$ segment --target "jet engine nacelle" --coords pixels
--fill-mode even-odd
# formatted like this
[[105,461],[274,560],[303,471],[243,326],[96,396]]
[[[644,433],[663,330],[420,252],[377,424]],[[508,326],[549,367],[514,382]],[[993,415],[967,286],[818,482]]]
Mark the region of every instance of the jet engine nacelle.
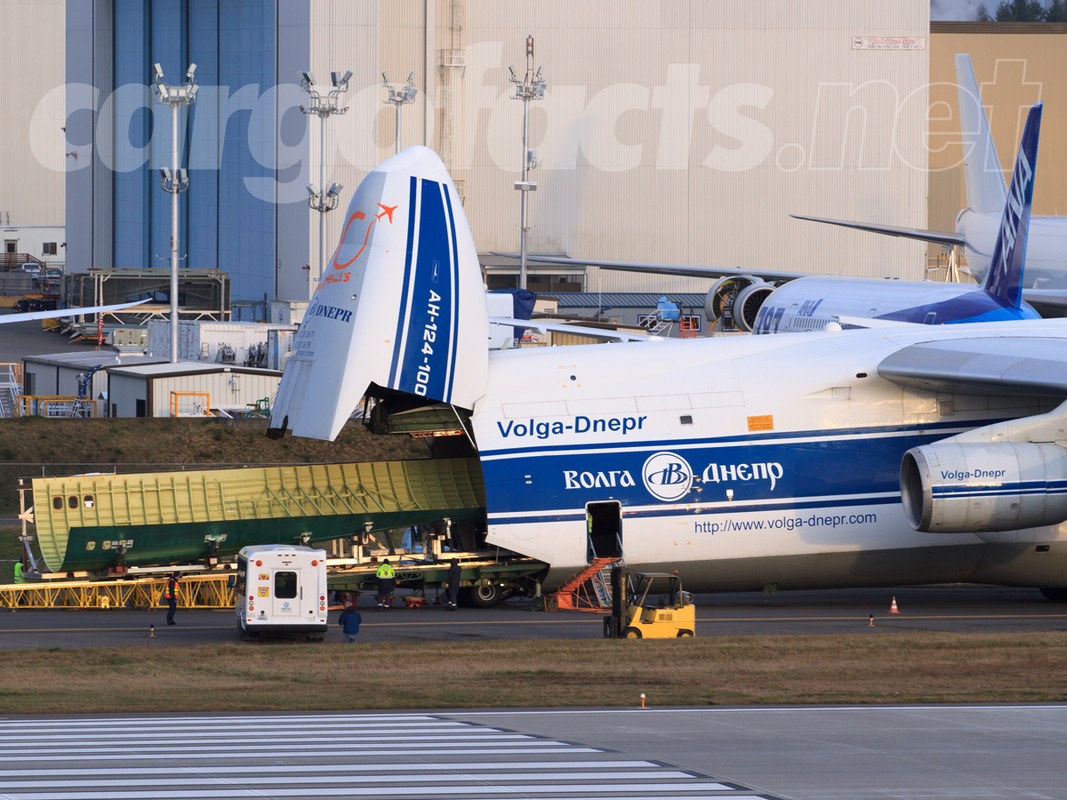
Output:
[[763,304],[776,289],[774,285],[762,281],[751,285],[741,291],[734,303],[734,318],[738,328],[746,332],[754,331],[757,316]]
[[910,524],[918,531],[953,533],[1012,530],[1058,524],[1067,519],[1067,449],[1055,444],[1020,442],[981,443],[943,442],[911,449],[902,458],[900,482],[904,510]]
[[[709,322],[715,323],[721,320],[724,328],[738,328],[745,331],[750,331],[760,304],[773,289],[772,285],[755,276],[726,276],[716,281],[709,290],[705,300],[705,315]],[[766,292],[758,291],[760,287],[765,287]]]

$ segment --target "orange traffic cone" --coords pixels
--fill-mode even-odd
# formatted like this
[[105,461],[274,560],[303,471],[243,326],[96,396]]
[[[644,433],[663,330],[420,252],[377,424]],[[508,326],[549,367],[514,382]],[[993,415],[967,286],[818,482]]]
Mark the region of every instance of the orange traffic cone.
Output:
[[895,614],[899,614],[900,612],[898,608],[895,596],[893,596],[890,608],[888,613]]

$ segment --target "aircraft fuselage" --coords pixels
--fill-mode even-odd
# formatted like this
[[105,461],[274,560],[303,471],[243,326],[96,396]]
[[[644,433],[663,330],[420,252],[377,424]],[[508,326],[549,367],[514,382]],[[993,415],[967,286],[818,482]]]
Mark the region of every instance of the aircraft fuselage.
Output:
[[[901,459],[906,450],[1005,419],[1031,415],[1050,406],[1031,397],[967,397],[909,390],[878,377],[877,366],[883,357],[924,336],[904,329],[893,332],[860,331],[799,337],[750,337],[626,346],[608,345],[492,353],[488,392],[472,416],[485,478],[489,542],[551,564],[547,584],[561,581],[584,566],[592,555],[612,555],[611,535],[591,534],[591,525],[610,525],[615,503],[620,553],[631,568],[649,571],[680,570],[687,586],[699,591],[807,588],[999,579],[1013,583],[999,563],[1012,560],[1023,585],[1037,585],[1031,542],[1063,541],[1064,527],[1035,529],[1028,534],[933,534],[914,531],[902,512],[899,476]],[[1067,585],[1067,558],[1053,551],[1045,559],[1048,586]],[[961,326],[959,330],[988,337],[989,327]]]

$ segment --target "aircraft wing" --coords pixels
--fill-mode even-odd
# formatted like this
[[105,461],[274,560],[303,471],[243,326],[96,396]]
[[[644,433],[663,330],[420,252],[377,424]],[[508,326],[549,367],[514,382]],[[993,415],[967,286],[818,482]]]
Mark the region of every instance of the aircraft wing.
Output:
[[[714,279],[723,276],[742,276],[759,277],[769,281],[787,281],[806,276],[811,273],[777,271],[736,267],[715,267],[695,265],[674,265],[639,262],[630,262],[537,255],[526,257],[529,262],[590,266],[611,270]],[[495,253],[493,254],[519,259],[518,254],[510,253]]]
[[8,314],[0,315],[0,324],[7,324],[54,318],[68,317],[96,313],[112,313],[138,306],[146,302],[145,300],[135,302],[111,305],[90,307],[80,307]]
[[908,238],[946,245],[964,245],[965,241],[962,235],[954,233],[935,231],[923,229],[898,227],[873,223],[867,223],[794,214],[790,214],[791,218],[816,222],[897,237]]
[[907,346],[886,357],[878,366],[879,376],[898,384],[926,390],[966,394],[993,395],[1020,394],[1051,397],[1067,397],[1067,362],[1063,357],[1063,340],[1037,337],[986,337],[932,341]]
[[622,331],[552,322],[543,320],[532,320],[495,317],[490,317],[490,324],[534,329],[542,332],[549,331],[587,336],[613,341],[646,341],[663,339],[661,337]]

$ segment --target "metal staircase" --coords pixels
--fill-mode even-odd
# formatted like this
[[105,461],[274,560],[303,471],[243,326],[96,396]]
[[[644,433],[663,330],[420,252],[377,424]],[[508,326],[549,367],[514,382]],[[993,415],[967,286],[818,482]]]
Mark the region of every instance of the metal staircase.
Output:
[[610,571],[612,565],[622,560],[617,557],[595,558],[585,567],[566,582],[550,597],[552,601],[548,606],[560,610],[574,610],[604,613],[610,610],[612,603],[610,580]]
[[651,335],[668,335],[673,326],[673,321],[663,319],[658,313],[651,313],[643,316],[639,318],[639,325],[646,330]]
[[22,365],[17,363],[1,363],[0,368],[0,416],[5,418],[19,416],[21,405],[19,398],[22,393]]

